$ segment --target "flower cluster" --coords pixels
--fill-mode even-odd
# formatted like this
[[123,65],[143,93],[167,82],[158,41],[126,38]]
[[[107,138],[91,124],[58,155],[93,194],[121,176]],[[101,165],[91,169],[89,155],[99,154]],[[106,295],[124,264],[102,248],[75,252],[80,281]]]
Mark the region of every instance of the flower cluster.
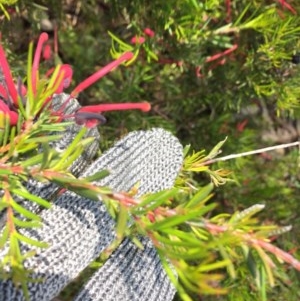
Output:
[[[27,75],[27,87],[24,86],[20,79],[14,82],[3,48],[0,46],[0,128],[4,127],[7,120],[12,127],[18,123],[20,114],[24,115],[25,120],[31,119],[34,120],[40,112],[51,100],[54,95],[61,93],[69,86],[72,80],[73,70],[71,66],[66,64],[60,65],[48,71],[45,76],[48,77],[48,85],[39,86],[39,69],[40,59],[45,50],[46,44],[48,37],[47,33],[42,33],[39,38],[33,59],[32,65],[30,65],[31,59],[29,56],[29,71]],[[84,124],[88,127],[92,127],[103,122],[102,112],[116,110],[125,110],[138,109],[145,112],[150,110],[150,104],[146,102],[140,103],[127,103],[103,104],[83,107],[73,114],[74,119],[77,123]],[[87,88],[118,66],[127,61],[130,61],[133,57],[133,52],[124,52],[121,56],[98,71],[77,85],[73,91],[69,93],[70,97],[69,99],[77,97],[79,93]],[[23,105],[23,110],[19,107]],[[50,49],[46,49],[48,53]]]
[[[143,36],[135,36],[133,37],[132,37],[130,41],[132,45],[133,44],[143,44],[146,40],[147,39]],[[151,38],[154,37],[155,33],[154,31],[149,28],[145,28],[143,32],[145,35]]]

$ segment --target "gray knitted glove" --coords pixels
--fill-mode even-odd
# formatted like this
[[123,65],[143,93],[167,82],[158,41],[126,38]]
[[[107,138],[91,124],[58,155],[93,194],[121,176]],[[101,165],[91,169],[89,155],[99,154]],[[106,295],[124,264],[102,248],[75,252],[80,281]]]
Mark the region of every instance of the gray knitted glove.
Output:
[[[43,228],[22,230],[24,235],[50,243],[48,249],[36,249],[36,255],[28,259],[25,263],[26,268],[33,270],[33,277],[44,281],[29,284],[30,301],[51,300],[92,261],[116,238],[114,222],[107,212],[103,203],[89,200],[67,191],[56,199],[50,209],[42,211]],[[96,184],[109,186],[116,191],[129,191],[138,181],[139,185],[138,195],[150,192],[155,192],[172,187],[182,163],[182,148],[177,139],[167,132],[161,129],[154,129],[150,131],[133,132],[119,142],[90,166],[82,176],[87,176],[104,169],[108,169],[111,174]],[[118,249],[77,296],[76,300],[172,300],[175,290],[169,281],[150,242],[146,239],[142,240],[145,246],[144,250],[139,250],[130,242],[126,239]],[[0,282],[0,300],[6,301],[15,300],[24,300],[22,291],[16,289],[10,280]],[[29,251],[28,246],[24,244],[21,248],[23,252]]]

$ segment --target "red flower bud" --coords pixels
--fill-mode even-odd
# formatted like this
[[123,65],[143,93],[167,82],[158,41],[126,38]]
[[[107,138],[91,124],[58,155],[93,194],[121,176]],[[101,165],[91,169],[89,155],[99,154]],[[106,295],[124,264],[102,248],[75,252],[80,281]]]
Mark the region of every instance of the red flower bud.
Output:
[[52,56],[52,50],[50,45],[48,44],[46,44],[43,50],[43,59],[46,60],[50,60],[50,59]]
[[150,37],[154,37],[155,33],[154,31],[149,28],[145,28],[143,32],[145,32],[143,33]]
[[145,38],[143,37],[139,37],[135,36],[129,41],[133,44],[143,44],[145,42]]
[[1,100],[0,101],[0,128],[4,128],[5,124],[5,118],[7,118],[9,119],[10,125],[16,125],[18,121],[18,116],[17,112],[10,110],[9,106]]

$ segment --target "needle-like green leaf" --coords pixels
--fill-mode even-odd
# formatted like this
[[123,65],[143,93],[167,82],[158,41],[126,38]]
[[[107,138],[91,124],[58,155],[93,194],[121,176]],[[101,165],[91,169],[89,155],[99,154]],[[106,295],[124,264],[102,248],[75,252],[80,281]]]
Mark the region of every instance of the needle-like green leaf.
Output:
[[15,235],[18,240],[25,242],[30,245],[42,248],[44,248],[48,247],[48,244],[45,242],[41,242],[30,238],[20,234],[21,233],[16,232]]
[[12,192],[17,195],[22,197],[23,198],[31,201],[38,204],[39,205],[44,207],[45,208],[50,208],[51,206],[51,204],[47,201],[35,195],[28,192],[27,190],[23,189],[13,189]]
[[40,221],[41,219],[41,217],[37,215],[26,209],[17,203],[13,200],[12,199],[10,203],[15,211],[21,214],[25,217],[29,219],[35,220],[36,221]]

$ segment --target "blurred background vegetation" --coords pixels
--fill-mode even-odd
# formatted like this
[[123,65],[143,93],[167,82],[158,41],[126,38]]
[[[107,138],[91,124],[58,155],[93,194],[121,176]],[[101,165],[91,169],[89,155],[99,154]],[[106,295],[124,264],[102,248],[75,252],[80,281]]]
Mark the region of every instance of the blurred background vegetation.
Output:
[[[31,40],[36,41],[42,31],[48,32],[51,38],[49,43],[52,49],[58,48],[45,58],[42,66],[46,70],[58,61],[74,66],[73,87],[92,73],[112,60],[111,51],[113,44],[117,52],[122,50],[122,45],[107,32],[140,52],[136,61],[127,68],[120,67],[80,95],[79,101],[84,104],[149,101],[153,110],[146,114],[135,112],[110,113],[106,115],[108,122],[100,128],[103,150],[124,134],[135,129],[155,127],[163,127],[173,132],[184,145],[191,144],[193,150],[210,149],[227,136],[228,140],[223,148],[223,155],[230,154],[298,140],[300,128],[299,118],[300,76],[299,72],[300,54],[300,2],[295,0],[262,1],[250,0],[170,0],[166,1],[92,0],[83,1],[79,0],[45,1],[20,0],[16,1],[0,1],[2,12],[0,16],[1,42],[4,46],[15,76],[25,77],[28,45]],[[300,258],[299,244],[300,234],[300,198],[299,149],[295,148],[279,152],[274,152],[218,163],[220,167],[232,170],[234,181],[218,188],[213,200],[219,202],[218,212],[233,212],[257,203],[266,204],[267,210],[259,216],[266,223],[274,221],[282,225],[293,225],[293,230],[276,240],[278,246],[291,252],[296,258]],[[281,280],[276,282],[276,286],[268,291],[268,300],[300,300],[300,273],[283,266]],[[227,296],[198,296],[196,300],[261,300],[255,287],[249,290],[250,279],[246,276],[223,283],[230,289]],[[196,179],[200,185],[209,181],[202,176]],[[133,37],[146,39],[142,44],[132,41]],[[239,275],[244,275],[245,267],[241,265]]]

